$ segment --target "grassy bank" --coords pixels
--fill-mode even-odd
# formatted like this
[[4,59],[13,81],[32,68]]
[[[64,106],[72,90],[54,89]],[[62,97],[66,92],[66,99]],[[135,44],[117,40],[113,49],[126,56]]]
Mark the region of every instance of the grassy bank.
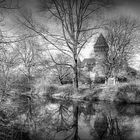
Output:
[[133,82],[129,83],[119,84],[111,86],[104,86],[106,87],[102,88],[102,93],[101,91],[98,95],[99,100],[103,100],[112,101],[123,103],[140,103],[140,87],[139,83],[135,82],[131,83]]
[[93,86],[90,90],[89,87],[86,85],[80,85],[78,94],[75,94],[74,91],[73,86],[70,84],[62,85],[58,85],[52,84],[45,86],[45,87],[43,91],[43,97],[45,96],[46,98],[50,97],[57,98],[67,98],[80,100],[84,100],[88,101],[95,100],[110,101],[124,103],[140,103],[140,82],[133,82],[129,83],[126,83],[113,85],[107,86],[109,85],[103,85]]

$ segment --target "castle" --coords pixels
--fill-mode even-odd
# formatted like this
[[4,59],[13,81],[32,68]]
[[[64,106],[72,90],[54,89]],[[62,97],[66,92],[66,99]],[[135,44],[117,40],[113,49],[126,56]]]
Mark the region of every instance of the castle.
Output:
[[[88,73],[89,75],[93,82],[94,81],[97,79],[103,79],[101,80],[105,82],[103,83],[108,82],[109,82],[109,80],[111,78],[112,78],[112,81],[111,82],[115,84],[116,80],[116,77],[118,76],[118,79],[119,77],[119,73],[121,73],[123,71],[127,77],[133,74],[134,75],[136,75],[137,71],[132,68],[127,65],[128,66],[126,66],[122,69],[120,69],[118,74],[117,73],[117,76],[112,77],[108,79],[106,79],[107,66],[106,68],[105,63],[106,58],[107,60],[108,55],[109,47],[103,35],[101,34],[100,34],[94,46],[94,55],[93,57],[84,59],[81,66],[83,71],[89,72]],[[121,76],[120,79],[121,79],[120,81],[122,80],[127,81],[127,79],[126,78]]]

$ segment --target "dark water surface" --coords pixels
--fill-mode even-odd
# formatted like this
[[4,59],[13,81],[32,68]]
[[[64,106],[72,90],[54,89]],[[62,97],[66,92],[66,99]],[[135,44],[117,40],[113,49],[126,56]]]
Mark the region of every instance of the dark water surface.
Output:
[[83,140],[140,140],[140,105],[124,105],[105,102],[85,102],[83,101],[79,102],[60,100],[56,100],[58,101],[51,102],[42,108],[42,114],[45,113],[46,119],[45,121],[44,119],[44,127],[43,124],[39,124],[42,128],[42,139],[54,139],[59,140],[57,139],[63,140],[61,139],[70,140],[74,140],[78,139]]
[[[7,124],[5,128],[0,126],[0,140],[140,140],[140,105],[133,105],[135,104],[128,105],[120,104],[105,102],[83,101],[58,100],[50,100],[42,104],[38,105],[34,107],[30,108],[30,106],[24,107],[25,102],[21,104],[21,108],[19,108],[21,115],[16,117],[17,122],[18,126],[23,126],[15,130],[14,128],[9,128]],[[20,111],[22,107],[24,110]],[[9,120],[12,124],[13,120],[11,121]],[[7,137],[9,132],[9,138]],[[21,131],[21,129],[24,130],[26,131]],[[3,131],[4,133],[6,135],[3,135]]]

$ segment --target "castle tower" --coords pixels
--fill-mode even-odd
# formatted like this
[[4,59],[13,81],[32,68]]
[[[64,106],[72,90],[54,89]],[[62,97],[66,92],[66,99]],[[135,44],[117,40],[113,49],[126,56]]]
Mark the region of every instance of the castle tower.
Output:
[[106,42],[106,41],[103,35],[101,33],[97,40],[94,46],[95,58],[101,61],[103,61],[106,57],[108,53],[109,48],[107,43]]
[[103,35],[101,33],[97,40],[94,46],[94,50],[96,62],[96,66],[95,70],[99,77],[100,76],[105,76],[105,71],[106,71],[104,66],[104,62],[108,54],[109,47],[108,44],[107,44],[105,39]]

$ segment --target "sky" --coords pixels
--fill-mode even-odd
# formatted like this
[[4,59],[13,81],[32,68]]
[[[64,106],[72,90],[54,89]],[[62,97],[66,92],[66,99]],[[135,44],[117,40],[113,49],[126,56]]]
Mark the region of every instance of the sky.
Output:
[[[105,10],[102,16],[106,19],[108,19],[112,17],[123,15],[129,16],[133,16],[134,17],[140,21],[140,1],[138,0],[112,0],[113,2],[113,7],[111,4],[111,7],[107,10]],[[5,31],[8,31],[8,35],[13,34],[13,32],[16,36],[16,30],[19,26],[17,23],[16,18],[17,14],[17,10],[5,10],[1,11],[4,13],[5,19],[4,21],[0,22],[0,28]],[[44,1],[42,0],[19,0],[20,2],[21,7],[22,7],[20,11],[24,13],[27,9],[31,9],[33,13],[34,16],[38,18],[38,20],[44,24],[45,24],[45,20],[42,17],[41,13],[39,9],[41,5],[41,1]],[[87,58],[90,57],[91,53],[93,50],[94,43],[95,43],[97,38],[95,35],[82,51],[81,54],[81,59]],[[59,32],[60,28],[54,22],[50,20],[49,25],[50,27],[54,28],[54,31]],[[137,53],[134,59],[136,60],[134,64],[134,65],[137,69],[139,67],[140,57],[139,52]],[[97,36],[99,35],[98,33]],[[54,27],[55,26],[55,29]],[[56,27],[57,26],[57,29]],[[139,45],[138,46],[139,48]]]

